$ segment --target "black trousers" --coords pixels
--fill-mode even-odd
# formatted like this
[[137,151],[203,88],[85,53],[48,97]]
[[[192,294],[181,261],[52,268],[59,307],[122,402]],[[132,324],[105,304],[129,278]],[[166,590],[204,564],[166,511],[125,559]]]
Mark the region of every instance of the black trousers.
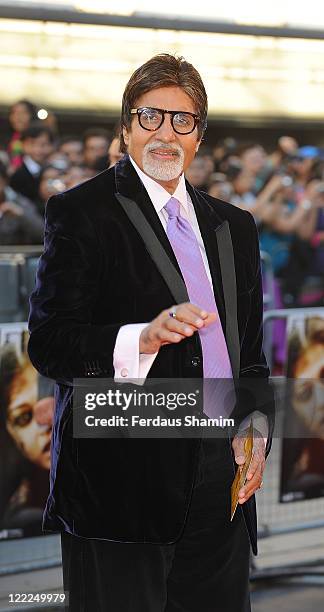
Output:
[[233,478],[233,470],[228,439],[203,441],[200,476],[196,484],[185,530],[178,544],[165,546],[142,544],[127,544],[84,538],[62,533],[62,550],[64,587],[69,593],[69,605],[66,609],[72,612],[162,612],[250,612],[249,575],[250,544],[241,508],[237,509],[234,519],[230,523],[230,488]]

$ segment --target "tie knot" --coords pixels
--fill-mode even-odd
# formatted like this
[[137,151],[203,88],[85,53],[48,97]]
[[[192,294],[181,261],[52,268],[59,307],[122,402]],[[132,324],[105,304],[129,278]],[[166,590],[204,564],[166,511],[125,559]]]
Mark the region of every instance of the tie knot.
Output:
[[180,213],[180,202],[175,198],[171,197],[170,199],[164,207],[170,219],[171,218],[179,217]]

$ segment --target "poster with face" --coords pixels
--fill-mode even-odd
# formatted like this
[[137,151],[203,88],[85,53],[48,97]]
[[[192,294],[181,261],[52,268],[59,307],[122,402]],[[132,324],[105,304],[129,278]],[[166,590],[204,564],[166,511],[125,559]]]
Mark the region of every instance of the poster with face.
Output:
[[281,468],[280,502],[286,502],[316,498],[324,496],[324,311],[322,315],[304,317],[302,313],[298,316],[292,315],[289,320],[288,329],[287,392],[287,402],[285,408]]
[[50,453],[51,433],[54,407],[53,382],[40,376],[30,362],[27,353],[28,332],[24,323],[0,325],[0,538],[32,536],[42,534],[42,516],[48,494],[49,484]]

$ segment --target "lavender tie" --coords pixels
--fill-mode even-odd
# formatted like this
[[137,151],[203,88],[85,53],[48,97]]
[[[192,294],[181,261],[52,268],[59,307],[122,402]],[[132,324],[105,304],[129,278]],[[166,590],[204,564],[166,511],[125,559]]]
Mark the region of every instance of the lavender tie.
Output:
[[[189,222],[180,215],[180,202],[175,198],[171,198],[164,207],[168,214],[167,235],[175,254],[187,288],[190,302],[202,308],[208,312],[214,312],[218,313],[213,291],[207,275],[202,257],[195,234]],[[225,340],[219,316],[218,315],[216,321],[205,328],[198,330],[202,346],[203,360],[203,372],[204,378],[232,379],[232,370]],[[212,409],[210,405],[211,394],[205,391],[205,406],[204,410],[211,418],[229,411],[225,409],[223,402],[224,398],[224,391],[228,390],[226,383],[222,390],[218,387],[218,400],[215,405],[215,396]]]

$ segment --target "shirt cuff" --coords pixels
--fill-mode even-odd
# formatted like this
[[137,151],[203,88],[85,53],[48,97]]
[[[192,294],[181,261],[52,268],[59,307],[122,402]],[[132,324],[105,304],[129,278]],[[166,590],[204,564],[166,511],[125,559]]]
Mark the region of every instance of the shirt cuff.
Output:
[[269,431],[267,418],[264,414],[259,411],[255,411],[249,415],[244,419],[241,422],[239,427],[238,432],[240,432],[250,426],[251,418],[253,419],[253,427],[259,431],[262,435],[266,448],[268,436]]
[[139,341],[142,330],[149,324],[147,322],[142,324],[130,324],[122,326],[119,331],[116,340],[113,357],[114,375],[114,380],[130,382],[137,384],[144,384],[145,380],[152,365],[158,353],[150,354],[140,354],[139,349]]

